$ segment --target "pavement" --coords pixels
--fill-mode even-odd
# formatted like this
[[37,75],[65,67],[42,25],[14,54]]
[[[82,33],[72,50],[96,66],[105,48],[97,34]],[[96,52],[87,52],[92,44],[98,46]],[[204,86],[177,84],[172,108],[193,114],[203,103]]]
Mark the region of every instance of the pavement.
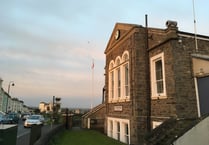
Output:
[[[16,145],[29,145],[30,143],[30,132],[26,134],[24,134],[22,135],[17,137],[17,140]],[[49,125],[46,125],[42,127],[41,137],[42,136],[46,134],[52,130],[50,129],[52,129],[58,125],[51,125],[53,126]]]
[[30,137],[30,132],[25,134],[24,134],[20,136],[17,136],[17,138],[16,145],[29,145]]

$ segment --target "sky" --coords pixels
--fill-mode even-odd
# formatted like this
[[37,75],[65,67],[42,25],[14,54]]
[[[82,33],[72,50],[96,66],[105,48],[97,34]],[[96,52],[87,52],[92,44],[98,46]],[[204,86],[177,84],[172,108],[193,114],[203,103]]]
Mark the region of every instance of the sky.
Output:
[[[163,0],[72,0],[0,0],[0,76],[3,80],[3,87],[6,92],[10,81],[14,81],[15,85],[10,87],[10,95],[23,101],[28,106],[38,107],[40,102],[51,102],[53,96],[61,98],[62,107],[75,107],[88,108],[100,104],[102,100],[102,89],[104,85],[105,61],[104,51],[110,38],[113,28],[117,22],[145,25],[145,14],[148,14],[148,26],[152,27],[166,29],[165,24],[167,20],[173,20],[178,22],[178,27],[180,31],[189,32],[194,33],[194,29],[193,0],[177,0],[173,1]],[[203,0],[194,0],[195,8],[196,29],[198,34],[209,36],[209,8],[209,1]],[[91,68],[94,61],[94,69]]]

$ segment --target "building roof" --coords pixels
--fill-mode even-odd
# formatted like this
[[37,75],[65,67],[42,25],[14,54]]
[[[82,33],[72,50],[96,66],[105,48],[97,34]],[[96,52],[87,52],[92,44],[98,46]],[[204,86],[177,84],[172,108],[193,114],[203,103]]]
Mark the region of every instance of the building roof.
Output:
[[152,145],[169,145],[171,144],[180,137],[188,131],[202,120],[206,117],[202,117],[204,118],[185,119],[170,119],[166,121],[162,124],[156,128],[149,134],[148,133],[145,139],[146,139],[147,144]]
[[[119,42],[122,40],[123,40],[124,37],[128,35],[131,31],[132,30],[135,28],[142,28],[142,26],[140,25],[134,24],[120,23],[116,23],[111,35],[105,50],[105,54],[106,53]],[[115,35],[118,31],[118,35],[117,37],[119,38],[114,37],[117,35]]]
[[[155,34],[157,33],[156,37],[158,37],[158,35],[162,35],[166,36],[160,41],[158,40],[152,45],[151,45],[149,49],[155,48],[163,43],[165,43],[172,39],[179,39],[179,35],[181,37],[185,37],[194,38],[195,36],[195,34],[181,31],[178,30],[177,23],[176,21],[172,21],[168,20],[166,23],[167,28],[158,28],[148,27],[147,26],[151,39],[153,35],[151,34]],[[106,54],[114,47],[120,42],[134,30],[136,30],[135,28],[140,29],[138,28],[143,29],[147,28],[141,25],[135,24],[120,23],[116,23],[109,40],[105,50],[105,54]],[[197,39],[200,40],[204,40],[209,41],[209,36],[207,36],[196,34]],[[153,39],[152,41],[154,42]]]
[[206,60],[209,60],[209,56],[208,55],[198,54],[191,54],[192,57]]

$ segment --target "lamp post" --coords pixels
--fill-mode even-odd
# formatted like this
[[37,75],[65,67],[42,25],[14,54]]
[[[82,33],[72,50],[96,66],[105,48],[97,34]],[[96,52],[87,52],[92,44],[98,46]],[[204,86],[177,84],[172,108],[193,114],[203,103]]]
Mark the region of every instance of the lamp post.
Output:
[[55,96],[53,96],[52,111],[52,119],[54,119],[54,115],[55,105]]
[[55,119],[55,114],[57,114],[58,110],[60,106],[59,107],[59,102],[61,99],[61,98],[53,96],[52,109],[52,118]]
[[15,86],[14,81],[10,81],[8,87],[8,95],[10,92],[10,86]]
[[54,118],[54,113],[57,113],[58,102],[62,99],[61,98],[53,96],[52,108],[53,116]]
[[15,86],[14,81],[10,81],[8,87],[8,92],[6,93],[8,93],[6,105],[6,113],[8,113],[8,100],[10,96],[9,94],[10,92],[10,86]]

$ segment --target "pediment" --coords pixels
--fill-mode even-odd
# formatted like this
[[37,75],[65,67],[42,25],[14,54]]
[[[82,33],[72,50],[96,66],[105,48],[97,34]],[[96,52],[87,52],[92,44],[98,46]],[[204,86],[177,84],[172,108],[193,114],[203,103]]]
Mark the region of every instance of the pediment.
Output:
[[105,51],[105,55],[111,48],[112,50],[112,47],[122,40],[134,27],[139,26],[141,25],[132,24],[120,23],[116,23],[111,35],[106,48]]

